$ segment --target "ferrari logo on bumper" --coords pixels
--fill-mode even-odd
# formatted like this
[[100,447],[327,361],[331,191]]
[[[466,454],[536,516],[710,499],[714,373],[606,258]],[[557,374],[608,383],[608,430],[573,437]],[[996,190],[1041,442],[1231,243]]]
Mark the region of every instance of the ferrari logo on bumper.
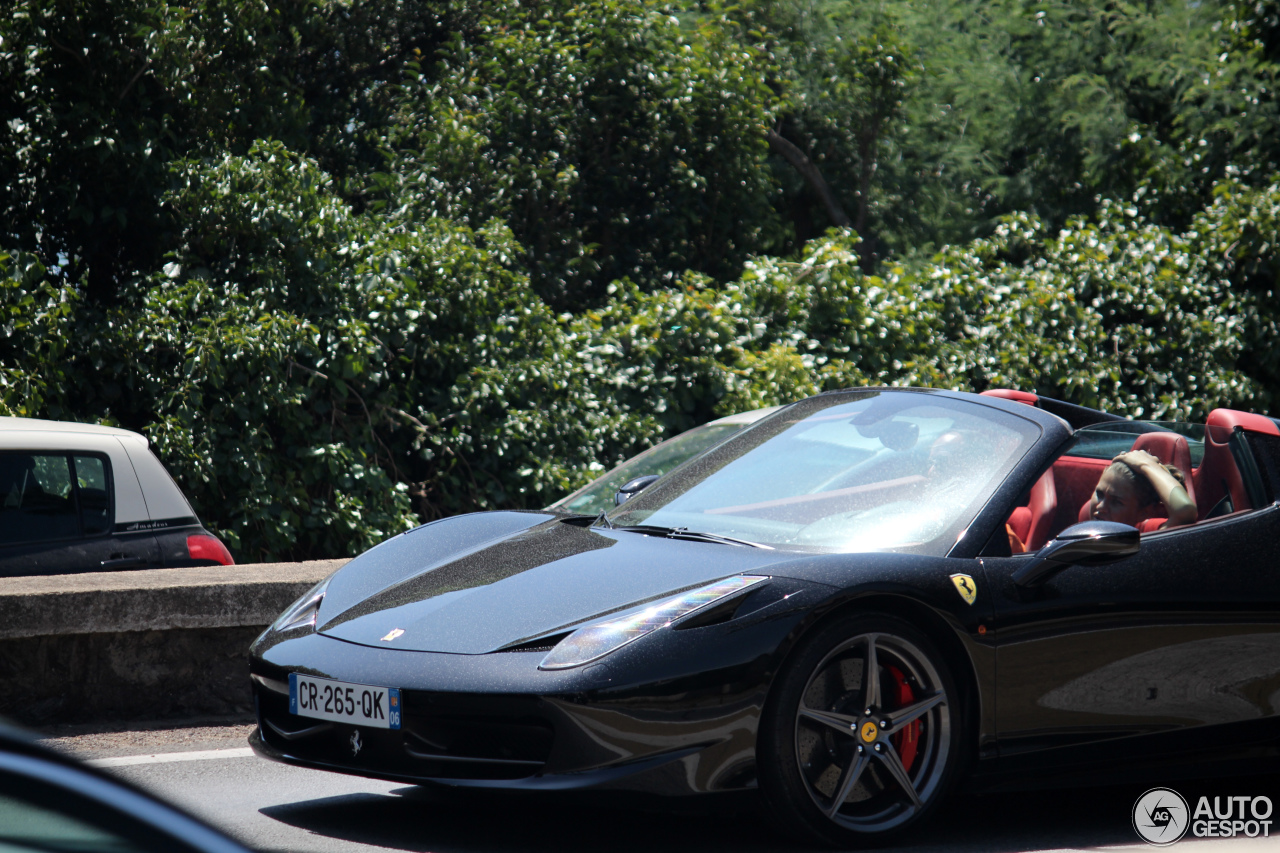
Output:
[[969,605],[973,605],[976,599],[977,593],[976,584],[973,578],[969,575],[961,573],[949,575],[952,581],[960,595]]

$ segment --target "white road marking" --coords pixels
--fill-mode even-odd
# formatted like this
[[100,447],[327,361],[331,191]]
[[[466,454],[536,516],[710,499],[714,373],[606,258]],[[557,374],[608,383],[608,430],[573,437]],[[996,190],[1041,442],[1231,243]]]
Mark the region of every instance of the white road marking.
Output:
[[186,761],[228,759],[254,756],[253,750],[248,747],[213,750],[154,754],[116,757],[88,760],[87,764],[98,767],[114,767],[158,763],[166,763]]

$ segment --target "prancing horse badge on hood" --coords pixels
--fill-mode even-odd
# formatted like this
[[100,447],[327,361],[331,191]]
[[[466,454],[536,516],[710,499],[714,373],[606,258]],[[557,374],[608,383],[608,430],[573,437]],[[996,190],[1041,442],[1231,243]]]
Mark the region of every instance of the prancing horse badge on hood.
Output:
[[961,573],[949,575],[952,581],[960,595],[969,605],[973,605],[976,599],[977,592],[975,580],[969,575]]

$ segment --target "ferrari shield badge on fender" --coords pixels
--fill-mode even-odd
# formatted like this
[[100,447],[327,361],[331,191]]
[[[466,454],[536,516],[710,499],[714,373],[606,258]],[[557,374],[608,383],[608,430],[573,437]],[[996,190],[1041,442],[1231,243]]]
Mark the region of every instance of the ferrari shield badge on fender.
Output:
[[380,640],[384,642],[389,642],[394,640],[405,633],[403,629],[395,628]]
[[960,595],[969,605],[973,605],[976,599],[977,593],[976,584],[973,578],[969,575],[961,573],[949,575],[952,581]]

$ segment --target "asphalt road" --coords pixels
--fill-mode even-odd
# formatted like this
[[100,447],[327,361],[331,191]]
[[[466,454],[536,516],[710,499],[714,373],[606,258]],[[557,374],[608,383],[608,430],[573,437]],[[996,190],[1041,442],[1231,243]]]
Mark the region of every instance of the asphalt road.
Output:
[[[444,795],[419,788],[284,766],[244,754],[248,725],[225,726],[83,735],[53,739],[52,745],[107,766],[109,770],[193,812],[257,849],[317,853],[376,850],[496,853],[572,853],[576,851],[693,851],[726,850],[745,853],[804,849],[772,832],[752,802],[683,812],[566,796],[529,798],[492,795]],[[1001,853],[1108,848],[1147,851],[1154,849],[1139,842],[1130,822],[1131,809],[1144,786],[1101,786],[1088,789],[958,797],[927,830],[903,842],[895,850],[958,853]],[[1193,804],[1199,796],[1265,795],[1280,805],[1280,778],[1213,780],[1170,784]],[[1280,842],[1269,838],[1216,840],[1186,838],[1174,846],[1202,853],[1280,851]]]

